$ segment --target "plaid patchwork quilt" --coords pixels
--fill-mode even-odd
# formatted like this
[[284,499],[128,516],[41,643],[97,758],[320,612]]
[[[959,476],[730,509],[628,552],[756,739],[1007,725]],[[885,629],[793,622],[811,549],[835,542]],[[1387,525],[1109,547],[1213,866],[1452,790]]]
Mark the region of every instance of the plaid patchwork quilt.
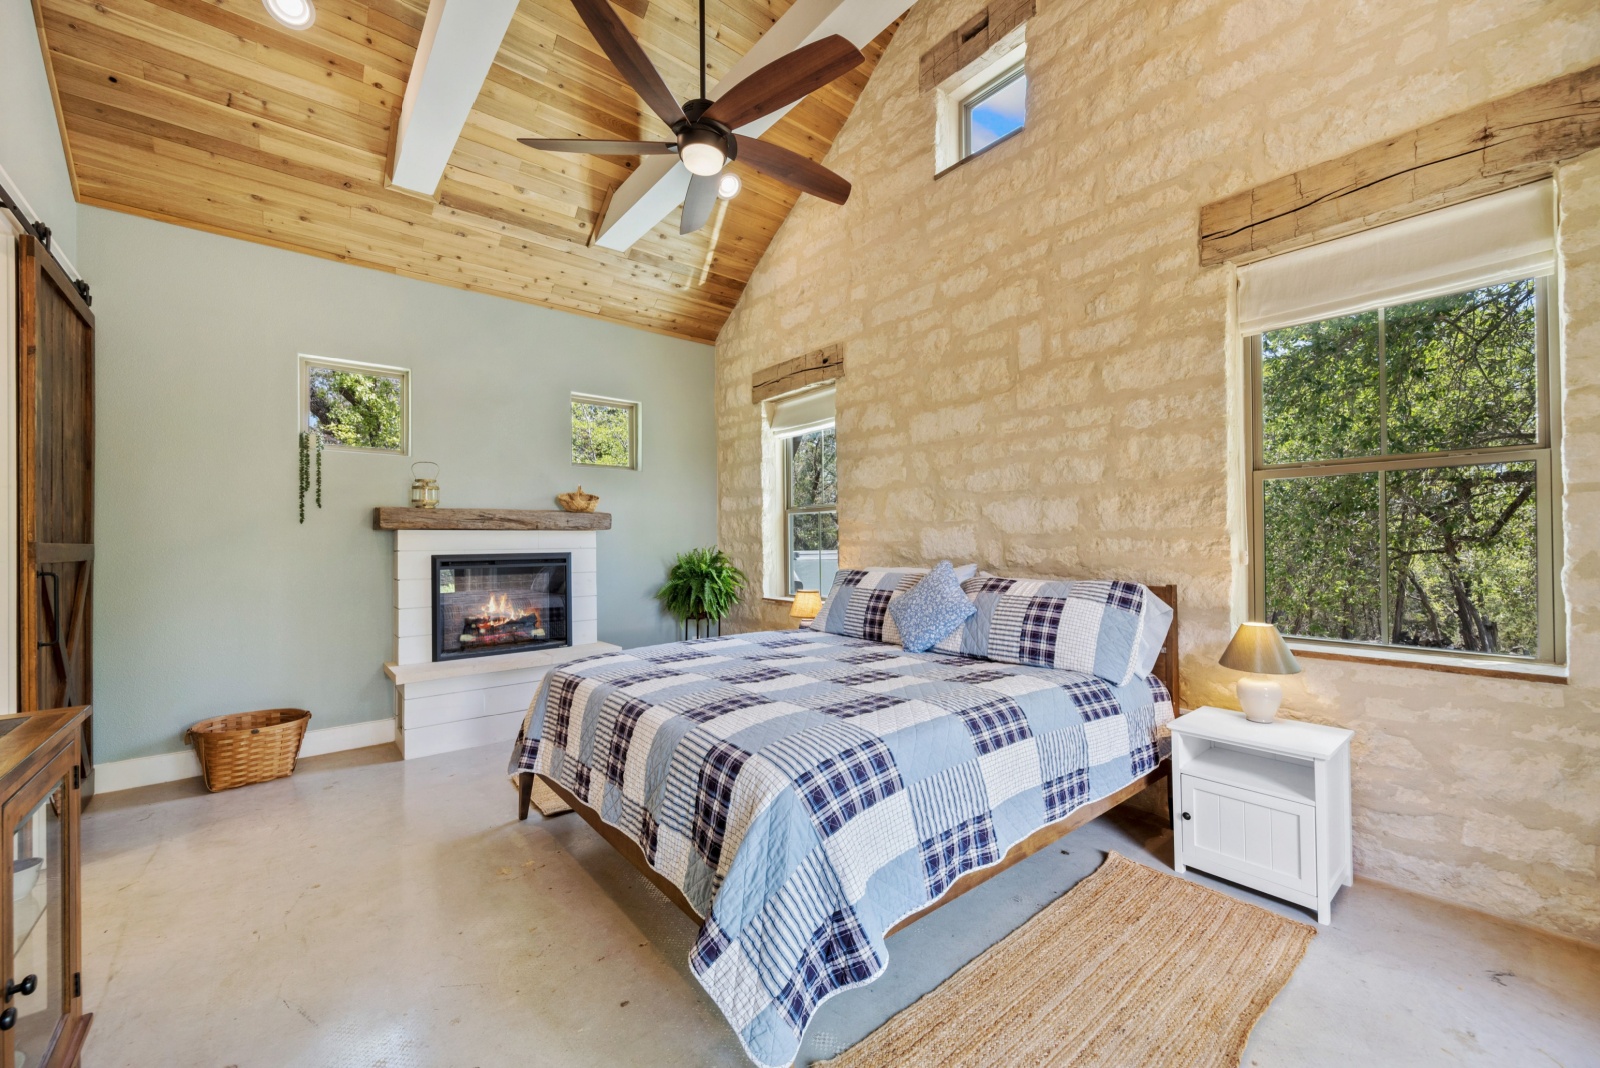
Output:
[[572,662],[547,675],[515,745],[509,771],[549,775],[638,843],[652,866],[679,887],[705,919],[689,963],[756,1063],[767,1068],[789,1065],[812,1014],[833,994],[874,980],[887,966],[884,932],[933,900],[963,873],[995,863],[1019,840],[1156,768],[1167,753],[1171,701],[1159,679],[1142,677],[1120,686],[1088,673],[924,653],[829,633],[784,630],[641,648]]

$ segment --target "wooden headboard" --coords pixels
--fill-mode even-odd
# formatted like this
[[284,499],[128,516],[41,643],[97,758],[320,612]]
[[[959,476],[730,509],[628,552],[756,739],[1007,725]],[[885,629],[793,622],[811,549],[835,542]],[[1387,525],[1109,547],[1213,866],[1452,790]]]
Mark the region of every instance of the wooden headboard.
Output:
[[1173,609],[1173,617],[1163,648],[1152,673],[1164,683],[1171,695],[1174,714],[1181,714],[1180,699],[1178,589],[1176,585],[1148,585],[1148,589]]

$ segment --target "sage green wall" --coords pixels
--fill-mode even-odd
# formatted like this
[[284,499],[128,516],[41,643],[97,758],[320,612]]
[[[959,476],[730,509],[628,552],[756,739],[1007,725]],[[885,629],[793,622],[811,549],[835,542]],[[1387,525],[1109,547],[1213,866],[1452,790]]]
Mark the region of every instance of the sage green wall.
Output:
[[[372,506],[405,503],[413,460],[437,461],[445,506],[554,507],[553,495],[582,483],[614,517],[614,529],[599,535],[599,637],[626,646],[672,639],[672,625],[651,599],[674,553],[717,537],[711,348],[587,318],[466,292],[84,206],[79,217],[82,269],[94,287],[97,322],[97,511],[95,703],[99,762],[176,750],[188,723],[222,712],[281,706],[310,708],[317,728],[387,717],[394,694],[380,667],[392,654],[392,534],[371,530]],[[323,508],[296,522],[297,359],[301,353],[407,367],[412,371],[411,457],[325,452]],[[569,394],[575,391],[640,400],[643,405],[641,471],[576,468],[570,462]]]
[[39,218],[53,229],[52,243],[75,262],[77,243],[77,211],[31,6],[26,0],[5,0],[0,3],[0,165]]

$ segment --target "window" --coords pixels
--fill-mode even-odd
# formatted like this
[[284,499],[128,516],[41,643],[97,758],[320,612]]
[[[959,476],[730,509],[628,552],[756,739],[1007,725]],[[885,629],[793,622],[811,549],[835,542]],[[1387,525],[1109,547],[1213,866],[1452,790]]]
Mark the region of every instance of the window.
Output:
[[1025,24],[1017,24],[978,58],[951,73],[939,83],[935,97],[936,109],[934,164],[936,178],[1023,129],[1026,119],[1027,92]]
[[838,564],[837,462],[835,420],[835,388],[832,384],[797,392],[765,403],[770,449],[767,462],[774,464],[764,482],[764,588],[769,597],[789,597],[798,589],[830,590]]
[[409,371],[397,368],[305,356],[301,358],[302,426],[319,435],[327,448],[408,454]]
[[785,524],[789,565],[788,594],[800,589],[829,590],[838,566],[838,531],[835,428],[829,426],[786,438],[784,442],[785,499]]
[[961,103],[962,119],[961,156],[965,158],[982,151],[1003,138],[1019,130],[1024,126],[1026,114],[1026,73],[1022,63],[1018,62],[964,98]]
[[572,461],[576,464],[637,469],[638,465],[638,404],[634,402],[573,394],[571,399]]
[[[1552,349],[1554,223],[1548,192],[1527,187],[1368,232],[1377,236],[1342,248],[1338,240],[1277,259],[1302,258],[1254,277],[1241,268],[1240,311],[1251,381],[1252,615],[1299,639],[1561,662],[1559,392]],[[1335,312],[1304,322],[1296,307]],[[1340,303],[1333,284],[1357,295]],[[1462,285],[1464,263],[1479,280]],[[1417,265],[1431,257],[1431,280]]]
[[1262,612],[1286,634],[1314,638],[1551,659],[1552,625],[1539,593],[1554,583],[1550,544],[1554,514],[1548,347],[1543,340],[1549,285],[1542,279],[1526,279],[1263,333],[1252,340],[1259,404],[1256,476],[1261,528]]

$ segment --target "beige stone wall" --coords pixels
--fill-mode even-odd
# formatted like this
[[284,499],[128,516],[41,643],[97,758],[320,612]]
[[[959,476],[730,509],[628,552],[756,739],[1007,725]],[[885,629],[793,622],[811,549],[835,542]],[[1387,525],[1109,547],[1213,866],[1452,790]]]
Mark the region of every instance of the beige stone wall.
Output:
[[[839,386],[841,558],[848,564],[975,560],[1004,573],[1118,576],[1181,584],[1186,704],[1231,703],[1234,675],[1214,665],[1242,606],[1237,341],[1228,335],[1231,271],[1197,266],[1197,209],[1202,203],[1600,60],[1600,9],[1590,0],[1376,3],[1369,0],[1231,0],[1043,2],[1027,29],[1030,120],[1022,135],[934,181],[934,98],[917,90],[917,57],[976,8],[975,0],[922,0],[906,19],[834,147],[829,163],[856,183],[844,209],[804,199],[779,232],[717,344],[721,544],[755,576],[762,571],[762,420],[748,393],[753,369],[833,341],[846,343],[848,375]],[[1312,660],[1287,689],[1293,714],[1354,728],[1358,873],[1600,942],[1600,423],[1600,153],[1561,174],[1567,552],[1571,685],[1535,684]],[[779,605],[749,608],[738,624],[786,626]]]
[[[756,577],[762,567],[762,427],[748,390],[752,370],[830,342],[845,341],[848,373],[837,392],[842,560],[851,565],[973,560],[1009,574],[1130,577],[1181,584],[1185,703],[1231,703],[1235,675],[1215,665],[1242,605],[1237,340],[1229,336],[1230,269],[1199,269],[1195,232],[1202,203],[1600,60],[1600,7],[1590,0],[1374,3],[1364,0],[1041,3],[1027,30],[1030,116],[1025,133],[933,181],[934,98],[917,90],[917,56],[969,15],[974,0],[922,0],[905,20],[829,158],[855,185],[848,207],[805,199],[783,226],[717,343],[721,545]],[[1570,687],[1311,660],[1286,689],[1293,714],[1354,728],[1357,873],[1594,941],[1600,934],[1600,421],[1600,152],[1562,171],[1563,358],[1565,362],[1566,596],[1570,605]],[[741,614],[741,626],[786,625],[781,607],[765,603]]]

